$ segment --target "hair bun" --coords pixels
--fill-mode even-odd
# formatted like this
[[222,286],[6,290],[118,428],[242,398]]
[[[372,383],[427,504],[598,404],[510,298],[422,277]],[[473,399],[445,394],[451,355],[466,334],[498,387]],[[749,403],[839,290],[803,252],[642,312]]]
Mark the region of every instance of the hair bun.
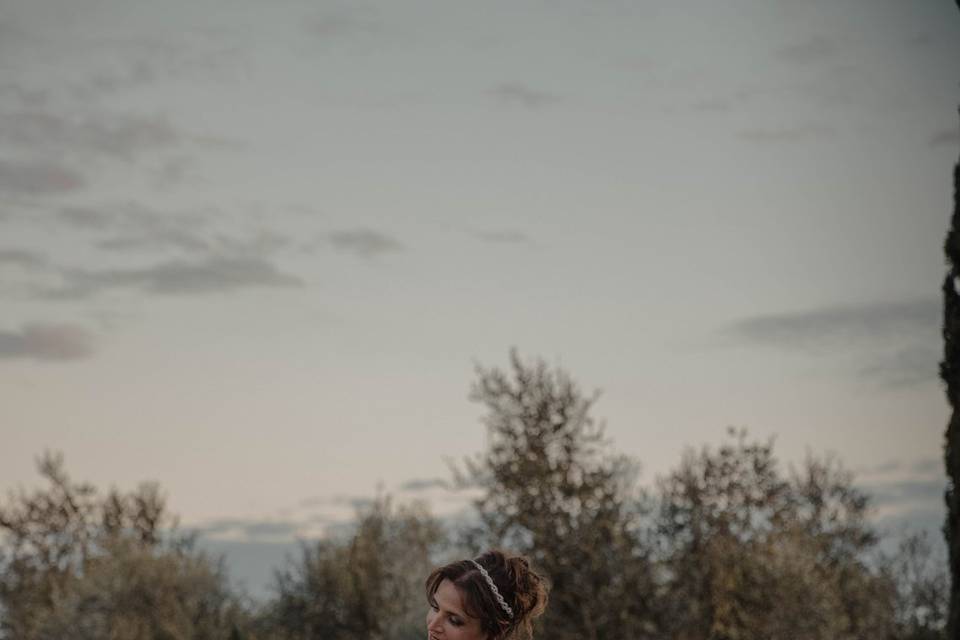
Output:
[[499,550],[491,550],[480,556],[477,561],[491,568],[490,572],[498,583],[502,583],[507,591],[504,595],[515,612],[512,626],[514,630],[511,637],[524,638],[532,637],[532,622],[544,613],[547,603],[549,590],[546,580],[532,569],[527,558],[521,555],[511,555]]

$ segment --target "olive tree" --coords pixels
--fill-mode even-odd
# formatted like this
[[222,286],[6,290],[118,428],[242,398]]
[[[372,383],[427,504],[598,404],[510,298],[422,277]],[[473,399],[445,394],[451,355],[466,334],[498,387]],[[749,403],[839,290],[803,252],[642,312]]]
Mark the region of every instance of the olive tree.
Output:
[[0,637],[21,640],[42,640],[68,637],[81,639],[154,640],[178,638],[217,639],[241,633],[245,618],[239,602],[231,591],[220,563],[194,550],[191,537],[178,534],[158,486],[146,483],[129,493],[112,490],[103,496],[91,484],[74,482],[65,471],[62,456],[47,453],[39,459],[38,468],[48,486],[31,492],[20,490],[0,506]]
[[592,412],[597,395],[584,393],[567,373],[540,360],[526,362],[512,350],[509,371],[479,367],[470,397],[486,409],[484,420],[489,436],[489,447],[456,472],[459,482],[480,487],[483,493],[475,503],[479,524],[465,534],[465,544],[477,550],[486,546],[505,546],[528,555],[551,582],[550,603],[540,625],[542,636],[559,639],[641,639],[655,636],[654,574],[641,525],[645,501],[636,483],[638,466],[631,459],[614,454]]

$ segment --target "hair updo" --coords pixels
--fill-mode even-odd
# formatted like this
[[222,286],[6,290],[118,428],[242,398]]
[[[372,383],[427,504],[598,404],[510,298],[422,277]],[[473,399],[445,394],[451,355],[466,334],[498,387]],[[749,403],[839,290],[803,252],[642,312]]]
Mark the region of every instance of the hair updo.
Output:
[[475,559],[487,572],[513,613],[512,618],[501,605],[481,572],[471,560],[456,561],[433,570],[426,580],[425,589],[428,602],[432,600],[441,582],[446,579],[457,587],[462,596],[465,613],[479,620],[483,630],[493,640],[520,640],[532,638],[532,621],[541,615],[545,609],[548,597],[548,587],[545,579],[533,570],[524,556],[510,555],[498,550],[490,550]]

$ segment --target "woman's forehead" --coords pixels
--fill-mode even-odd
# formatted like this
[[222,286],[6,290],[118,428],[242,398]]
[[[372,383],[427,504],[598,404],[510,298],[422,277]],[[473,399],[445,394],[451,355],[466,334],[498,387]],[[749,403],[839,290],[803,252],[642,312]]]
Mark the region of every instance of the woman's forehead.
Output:
[[466,615],[461,591],[448,579],[445,579],[440,582],[434,595],[434,597],[440,608],[464,617],[471,617]]

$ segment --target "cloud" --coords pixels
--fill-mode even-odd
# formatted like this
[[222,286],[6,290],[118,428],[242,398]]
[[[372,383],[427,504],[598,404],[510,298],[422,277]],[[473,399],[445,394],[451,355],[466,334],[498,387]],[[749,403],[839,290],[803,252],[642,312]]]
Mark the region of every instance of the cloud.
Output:
[[938,350],[927,345],[918,344],[903,348],[887,353],[879,353],[874,361],[860,369],[859,374],[864,378],[875,382],[881,386],[891,388],[912,386],[938,379],[939,369],[938,365],[941,355]]
[[[0,97],[8,97],[22,106],[32,109],[41,107],[47,104],[50,97],[48,91],[32,88],[22,84],[14,82],[0,83]],[[4,35],[3,29],[0,25],[0,40]]]
[[195,172],[196,161],[189,157],[180,155],[167,158],[162,161],[155,167],[150,170],[152,184],[159,190],[166,189],[189,182],[194,183],[199,180]]
[[828,126],[813,123],[775,128],[758,128],[743,130],[737,134],[741,139],[752,142],[764,144],[791,142],[796,142],[814,139],[825,139],[835,135],[834,129]]
[[941,479],[908,479],[899,481],[864,485],[862,488],[871,496],[874,503],[877,507],[906,506],[915,507],[923,505],[932,505],[941,501],[946,487],[946,478]]
[[221,216],[214,209],[198,209],[183,211],[163,211],[132,202],[96,207],[63,207],[54,212],[54,220],[75,229],[107,236],[94,243],[99,249],[114,252],[135,252],[173,250],[192,255],[208,257],[228,256],[239,257],[261,257],[274,254],[280,250],[291,246],[291,239],[270,229],[240,229],[229,232],[215,230],[215,224]]
[[136,251],[172,249],[195,255],[248,257],[272,255],[292,244],[287,237],[271,231],[262,230],[246,235],[231,236],[221,233],[213,234],[208,238],[198,233],[180,228],[156,228],[143,231],[123,233],[97,242],[96,247],[109,251]]
[[946,566],[946,559],[947,551],[942,534],[942,528],[946,519],[946,509],[942,506],[931,505],[917,508],[906,508],[874,519],[873,524],[881,533],[880,548],[889,553],[895,553],[897,544],[906,535],[920,533],[925,533],[932,544],[932,550],[936,557],[943,558],[943,566]]
[[247,541],[291,540],[298,534],[302,525],[296,521],[244,519],[235,518],[217,520],[191,528],[200,535],[215,539],[223,538]]
[[522,232],[514,230],[492,230],[488,231],[479,231],[473,233],[474,237],[485,242],[496,244],[521,244],[532,245],[533,241],[528,235]]
[[43,272],[43,278],[25,282],[24,287],[27,296],[51,299],[82,299],[113,290],[133,290],[160,295],[203,294],[255,287],[298,287],[304,285],[300,278],[279,268],[270,258],[293,246],[291,239],[270,229],[249,228],[249,223],[225,225],[231,219],[223,217],[216,209],[203,208],[181,211],[165,211],[131,202],[94,207],[62,207],[54,209],[46,221],[55,225],[54,230],[80,232],[89,236],[74,239],[100,251],[128,255],[137,262],[125,264],[112,259],[110,268],[89,267],[85,265],[52,264],[43,256],[26,251],[0,248],[0,265],[13,265],[26,272]]
[[724,113],[731,110],[731,106],[729,102],[725,100],[717,98],[705,98],[696,101],[691,104],[691,109],[697,112],[704,113]]
[[110,251],[151,250],[170,248],[178,249],[193,253],[204,253],[209,252],[211,248],[209,243],[195,234],[186,231],[175,229],[160,229],[136,234],[121,235],[97,242],[96,246],[101,249]]
[[861,467],[856,470],[856,474],[876,477],[887,478],[879,482],[887,482],[892,478],[907,476],[916,479],[922,479],[939,478],[943,473],[943,464],[942,459],[935,457],[923,457],[911,461],[895,458],[873,465]]
[[94,232],[107,232],[136,235],[187,229],[193,231],[208,224],[214,217],[214,211],[208,210],[169,211],[157,209],[132,201],[93,207],[66,206],[55,211],[54,216],[56,220],[74,228]]
[[97,154],[128,160],[143,151],[175,146],[184,139],[165,118],[157,116],[147,117],[136,115],[89,115],[74,119],[47,112],[32,110],[8,113],[0,115],[0,141],[10,146],[19,146],[35,152]]
[[371,229],[357,229],[335,231],[328,234],[328,238],[333,247],[341,251],[352,253],[363,258],[374,258],[384,254],[402,251],[404,247],[397,239],[389,235]]
[[61,194],[76,190],[84,186],[86,182],[82,175],[75,171],[58,163],[38,162],[16,162],[0,160],[0,191],[7,191],[22,195]]
[[91,75],[85,84],[74,90],[79,98],[87,98],[134,88],[153,83],[157,80],[160,73],[156,65],[144,59],[131,61],[122,69],[104,70],[98,71]]
[[55,217],[69,225],[82,229],[102,230],[115,223],[118,218],[116,214],[107,211],[90,208],[69,206],[71,207],[65,207],[56,212]]
[[257,258],[237,258],[221,257],[195,262],[175,260],[144,268],[94,270],[70,269],[61,272],[65,283],[60,287],[43,292],[47,297],[60,298],[81,298],[95,295],[106,290],[117,289],[133,289],[161,295],[177,295],[215,293],[254,287],[294,287],[303,286],[300,278],[280,272],[273,264]]
[[349,6],[330,8],[321,14],[303,21],[304,28],[309,34],[326,40],[361,34],[369,34],[377,31],[377,23],[372,13],[368,11],[362,11],[359,7]]
[[811,64],[834,58],[840,49],[836,41],[823,35],[815,35],[804,41],[785,46],[775,51],[778,57],[788,62],[799,64]]
[[809,352],[820,352],[870,343],[910,340],[917,338],[925,339],[939,327],[940,302],[931,298],[911,301],[828,307],[807,311],[752,316],[736,321],[725,329],[724,333],[738,342],[751,345],[766,346]]
[[931,457],[916,460],[911,466],[912,472],[919,474],[942,473],[943,469],[943,462],[941,458]]
[[937,132],[930,137],[929,144],[932,147],[957,147],[960,143],[960,130],[954,129],[947,129],[942,131]]
[[410,492],[420,492],[435,489],[442,489],[447,490],[451,489],[451,485],[447,480],[440,478],[415,478],[402,483],[399,488],[401,491]]
[[290,238],[270,230],[261,229],[247,236],[233,236],[219,235],[214,239],[218,252],[234,255],[247,255],[260,256],[271,255],[292,245]]
[[888,477],[868,482],[857,482],[858,487],[870,497],[873,513],[873,523],[885,534],[927,530],[939,538],[939,531],[945,516],[943,497],[947,484],[942,465],[930,457],[913,461],[893,461],[881,466],[892,467],[876,475]]
[[0,265],[9,264],[15,265],[27,269],[38,269],[47,267],[49,263],[47,259],[44,255],[32,251],[17,249],[0,249]]
[[34,324],[25,324],[19,331],[0,331],[0,359],[25,358],[46,361],[76,360],[88,357],[94,353],[94,340],[92,335],[82,327],[70,324]]
[[339,495],[315,496],[302,499],[299,504],[300,507],[349,507],[355,510],[362,509],[372,506],[376,501],[368,496],[360,496],[340,494]]
[[903,468],[903,462],[900,460],[892,459],[875,465],[866,467],[862,467],[856,470],[858,474],[869,475],[886,475],[897,472]]
[[198,547],[218,558],[222,557],[228,569],[232,580],[237,581],[250,596],[261,602],[266,602],[275,595],[275,576],[277,569],[284,567],[301,552],[302,542],[293,540],[252,542],[244,540],[228,540],[199,536],[197,540]]
[[496,99],[506,104],[534,109],[551,105],[560,101],[558,96],[536,89],[524,84],[516,83],[503,83],[490,90],[490,94]]
[[930,382],[937,378],[939,353],[934,347],[940,315],[940,302],[931,298],[910,301],[829,307],[800,312],[752,316],[736,321],[721,331],[726,340],[749,346],[771,347],[808,355],[852,358],[853,374],[872,385],[889,389],[913,386]]

